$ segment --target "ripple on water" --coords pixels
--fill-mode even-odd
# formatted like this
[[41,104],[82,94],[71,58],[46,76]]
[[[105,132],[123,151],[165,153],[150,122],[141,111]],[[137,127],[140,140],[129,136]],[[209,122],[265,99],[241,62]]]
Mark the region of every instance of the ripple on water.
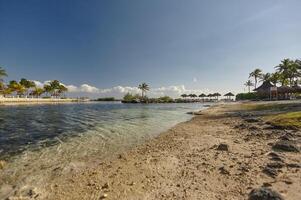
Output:
[[190,119],[191,115],[186,115],[186,112],[203,109],[202,104],[156,104],[142,105],[136,104],[132,105],[128,104],[105,103],[88,103],[86,104],[39,105],[29,106],[12,106],[0,108],[0,160],[5,159],[9,161],[5,170],[0,171],[1,180],[0,185],[5,183],[18,184],[25,182],[36,185],[38,183],[43,185],[53,177],[53,169],[58,167],[64,169],[70,167],[70,163],[83,162],[88,159],[93,158],[102,159],[114,153],[122,151],[155,136],[160,132],[165,130],[177,123]]

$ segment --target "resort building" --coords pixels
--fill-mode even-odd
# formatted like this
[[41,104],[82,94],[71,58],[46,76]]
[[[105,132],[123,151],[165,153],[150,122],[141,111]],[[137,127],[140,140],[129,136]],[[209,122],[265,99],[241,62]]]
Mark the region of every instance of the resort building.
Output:
[[255,89],[253,90],[256,91],[259,97],[263,99],[276,100],[283,100],[296,99],[298,94],[300,94],[301,92],[301,87],[296,85],[296,86],[291,87],[287,86],[282,86],[278,87],[272,84],[268,81],[264,81],[262,85]]

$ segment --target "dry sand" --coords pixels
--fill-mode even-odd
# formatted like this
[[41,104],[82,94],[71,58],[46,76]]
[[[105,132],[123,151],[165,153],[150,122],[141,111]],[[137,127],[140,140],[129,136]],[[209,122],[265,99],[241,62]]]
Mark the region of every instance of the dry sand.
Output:
[[[301,180],[300,165],[301,157],[300,152],[272,151],[272,147],[277,141],[290,140],[294,141],[295,147],[300,148],[300,130],[288,130],[276,129],[259,118],[267,112],[240,110],[241,106],[237,104],[230,105],[219,105],[202,112],[191,120],[177,125],[166,132],[142,145],[136,147],[129,151],[106,160],[98,161],[93,160],[86,169],[70,169],[67,174],[58,169],[54,170],[54,178],[49,184],[39,188],[32,188],[26,191],[16,191],[10,199],[80,199],[169,199],[236,200],[248,199],[248,195],[253,188],[264,186],[278,192],[287,200],[301,200]],[[293,108],[293,110],[301,110],[300,102]]]

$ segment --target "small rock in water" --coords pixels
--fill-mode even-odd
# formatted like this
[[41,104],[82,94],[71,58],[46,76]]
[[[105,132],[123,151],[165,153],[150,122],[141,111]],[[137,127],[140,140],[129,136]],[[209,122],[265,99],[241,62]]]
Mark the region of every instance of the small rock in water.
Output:
[[204,115],[200,112],[187,112],[187,114],[196,115]]
[[217,148],[216,149],[216,150],[223,151],[228,151],[229,149],[229,148],[228,144],[222,143],[220,144],[219,144]]
[[249,194],[248,200],[284,200],[284,198],[277,192],[265,187],[260,187],[262,188],[253,189]]
[[281,140],[283,141],[279,141],[274,144],[272,148],[275,150],[289,152],[300,152],[300,151],[297,145],[296,146],[293,142],[289,141],[285,141]]

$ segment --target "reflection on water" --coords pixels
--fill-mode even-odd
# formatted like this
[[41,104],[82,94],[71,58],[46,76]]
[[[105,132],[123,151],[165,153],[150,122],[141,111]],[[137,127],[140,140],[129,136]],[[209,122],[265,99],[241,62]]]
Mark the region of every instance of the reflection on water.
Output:
[[13,106],[0,106],[0,160],[4,159],[8,161],[8,170],[0,171],[1,180],[0,185],[5,181],[14,184],[20,180],[30,179],[33,183],[39,183],[36,181],[46,181],[39,184],[47,183],[46,179],[51,177],[51,168],[59,166],[63,169],[67,167],[73,162],[83,161],[94,156],[100,159],[107,156],[138,144],[157,135],[157,134],[182,121],[188,120],[191,116],[185,113],[194,110],[199,110],[203,108],[202,104],[151,104],[147,105],[133,104],[109,103],[86,103],[78,104],[74,104],[45,105]]

